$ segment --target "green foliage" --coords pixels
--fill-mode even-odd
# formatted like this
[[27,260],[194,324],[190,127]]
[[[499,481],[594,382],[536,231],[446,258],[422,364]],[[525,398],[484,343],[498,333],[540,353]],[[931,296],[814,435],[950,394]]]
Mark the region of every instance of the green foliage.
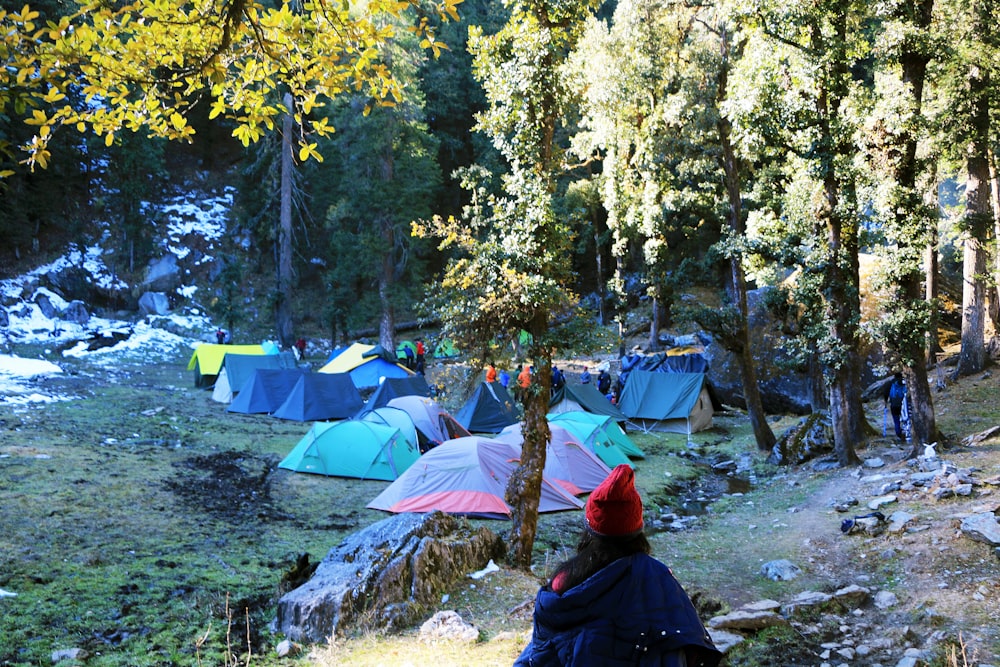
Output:
[[153,250],[152,226],[149,220],[145,205],[159,189],[166,174],[163,159],[163,140],[130,133],[124,133],[118,139],[116,149],[110,153],[107,172],[108,183],[113,190],[113,196],[109,196],[106,210],[112,223],[120,230],[123,252],[126,263],[125,269],[132,272],[138,267],[144,267]]
[[412,315],[411,304],[419,298],[419,290],[425,276],[424,266],[430,246],[425,240],[411,238],[408,232],[411,220],[429,217],[442,181],[437,162],[438,142],[426,127],[423,96],[415,76],[425,60],[415,43],[396,44],[391,55],[399,79],[408,83],[406,95],[394,108],[377,108],[367,115],[362,113],[366,99],[355,98],[333,107],[331,117],[340,130],[322,149],[330,158],[309,171],[309,186],[318,195],[312,205],[323,225],[325,274],[324,281],[330,291],[326,315],[336,330],[344,330],[358,325],[373,312],[381,312],[386,302]]

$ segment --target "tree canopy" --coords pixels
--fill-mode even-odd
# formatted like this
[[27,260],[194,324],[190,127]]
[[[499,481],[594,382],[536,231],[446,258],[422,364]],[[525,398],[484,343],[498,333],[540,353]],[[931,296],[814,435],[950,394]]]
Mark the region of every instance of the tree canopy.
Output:
[[[53,132],[64,127],[96,133],[110,146],[120,130],[145,131],[171,139],[191,140],[195,131],[186,117],[195,104],[209,105],[209,116],[235,121],[234,136],[246,146],[274,128],[281,114],[292,111],[303,135],[298,142],[300,159],[320,158],[305,129],[322,137],[333,131],[325,116],[310,122],[311,111],[345,92],[364,93],[375,103],[390,103],[401,98],[401,88],[379,56],[379,46],[395,36],[395,24],[378,20],[383,15],[417,14],[410,28],[425,47],[438,52],[444,45],[436,39],[432,18],[421,13],[432,9],[440,18],[457,19],[458,0],[424,3],[413,0],[368,0],[359,12],[349,3],[316,0],[272,4],[248,0],[187,2],[182,0],[123,3],[96,3],[79,0],[73,13],[41,21],[40,13],[26,5],[19,11],[0,10],[0,113],[28,114],[24,122],[38,129],[20,148],[29,167],[48,165],[51,156],[48,146]],[[280,93],[290,91],[295,109],[285,109]],[[11,152],[12,146],[0,144],[0,150]]]

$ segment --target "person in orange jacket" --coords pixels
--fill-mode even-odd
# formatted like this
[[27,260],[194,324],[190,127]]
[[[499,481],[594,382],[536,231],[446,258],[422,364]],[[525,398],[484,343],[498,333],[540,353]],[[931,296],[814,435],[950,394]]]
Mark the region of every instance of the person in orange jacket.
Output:
[[497,381],[497,371],[493,362],[491,361],[487,366],[486,372],[485,379],[487,383],[492,383]]

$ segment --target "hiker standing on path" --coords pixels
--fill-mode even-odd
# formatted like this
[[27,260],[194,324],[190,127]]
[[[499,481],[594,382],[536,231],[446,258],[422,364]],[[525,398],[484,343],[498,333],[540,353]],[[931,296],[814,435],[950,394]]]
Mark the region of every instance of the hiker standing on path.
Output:
[[425,356],[426,350],[422,338],[415,338],[415,370],[418,374],[423,375],[425,370]]
[[549,665],[593,665],[628,664],[664,667],[716,667],[722,659],[698,616],[693,603],[666,565],[650,556],[651,547],[643,532],[643,507],[634,485],[634,472],[628,464],[620,464],[589,496],[585,511],[585,530],[579,541],[576,555],[560,565],[550,583],[542,587],[535,598],[533,638],[515,662],[514,667]]
[[497,370],[492,360],[487,366],[485,377],[485,381],[488,383],[492,383],[497,381]]
[[906,440],[905,434],[902,427],[902,414],[907,392],[904,380],[901,372],[896,372],[891,383],[886,386],[883,391],[884,402],[891,412],[896,436],[902,441]]
[[587,366],[584,366],[582,372],[580,376],[580,380],[581,384],[590,384],[592,378]]

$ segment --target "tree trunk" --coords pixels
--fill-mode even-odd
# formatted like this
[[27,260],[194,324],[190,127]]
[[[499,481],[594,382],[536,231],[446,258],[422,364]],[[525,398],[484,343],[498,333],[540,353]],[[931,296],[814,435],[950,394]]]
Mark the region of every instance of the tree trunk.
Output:
[[993,276],[993,286],[990,292],[988,312],[992,327],[992,335],[1000,335],[1000,176],[997,171],[996,156],[992,148],[988,153],[991,189],[991,208],[993,216],[994,267]]
[[986,360],[985,341],[985,288],[983,282],[987,264],[984,243],[991,219],[989,189],[989,172],[987,154],[989,134],[989,74],[977,65],[971,65],[968,78],[968,89],[973,110],[973,135],[969,144],[967,156],[967,166],[966,207],[963,251],[963,306],[960,356],[955,372],[956,377],[979,372],[984,368]]
[[[861,359],[858,350],[860,313],[858,219],[846,213],[844,202],[854,200],[853,181],[839,173],[835,156],[853,156],[854,149],[840,124],[840,113],[846,93],[847,54],[841,51],[832,57],[832,70],[822,84],[818,98],[819,140],[828,152],[820,161],[825,201],[818,215],[826,227],[826,256],[822,289],[825,306],[825,317],[834,348],[830,351],[832,359],[827,365],[830,409],[835,451],[839,464],[846,466],[859,462],[854,446],[867,436],[863,421],[860,380]],[[845,12],[834,16],[837,45],[846,44],[847,18]],[[828,45],[817,44],[823,51]]]
[[925,298],[930,305],[926,347],[928,366],[934,366],[937,362],[937,354],[942,351],[939,338],[939,308],[937,302],[939,294],[939,236],[937,218],[939,208],[938,183],[935,169],[930,178],[931,185],[925,199],[927,204],[934,212],[934,223],[928,227],[927,243],[924,262],[925,270]]
[[[387,350],[391,351],[395,350],[395,315],[392,297],[395,279],[395,264],[394,259],[396,239],[394,222],[388,213],[379,216],[378,222],[383,246],[382,264],[378,282],[378,291],[381,309],[379,337],[380,344]],[[382,156],[380,179],[389,184],[394,180],[394,166],[393,141],[388,141]],[[395,135],[395,115],[390,123],[392,135]]]
[[659,332],[662,327],[662,317],[663,309],[661,305],[662,301],[659,295],[653,297],[652,302],[652,313],[647,350],[650,351],[655,351],[659,349],[659,343],[658,338]]
[[598,297],[598,308],[599,320],[602,325],[607,325],[608,319],[606,308],[607,293],[604,277],[602,252],[600,242],[601,235],[599,234],[596,213],[592,222],[594,231],[595,253],[596,289]]
[[[762,451],[771,451],[777,441],[767,421],[758,384],[749,331],[749,317],[745,276],[740,256],[728,258],[729,267],[727,291],[731,302],[736,306],[740,320],[736,335],[738,339],[734,352],[737,356],[745,402],[758,449]],[[722,152],[721,158],[728,203],[728,221],[730,229],[737,238],[744,238],[746,229],[743,216],[739,165],[731,141],[731,125],[724,115],[719,114],[718,127]],[[729,37],[726,27],[722,26],[720,33],[720,45],[722,58],[718,86],[718,102],[724,101],[727,93],[729,58]]]
[[542,313],[536,317],[530,331],[533,342],[531,349],[535,370],[530,387],[522,394],[524,439],[520,463],[508,480],[504,499],[512,509],[511,517],[512,525],[508,543],[508,561],[512,566],[525,570],[530,570],[533,547],[537,530],[538,508],[540,498],[542,473],[545,463],[547,445],[551,438],[547,417],[551,387],[551,352],[537,344],[546,332],[547,325],[546,314]]
[[292,280],[293,275],[292,260],[292,185],[294,164],[293,145],[294,119],[292,113],[293,100],[290,92],[284,95],[284,103],[288,111],[283,118],[283,132],[281,154],[280,210],[279,218],[277,286],[275,308],[275,319],[279,344],[284,348],[291,347],[294,337],[291,304]]

